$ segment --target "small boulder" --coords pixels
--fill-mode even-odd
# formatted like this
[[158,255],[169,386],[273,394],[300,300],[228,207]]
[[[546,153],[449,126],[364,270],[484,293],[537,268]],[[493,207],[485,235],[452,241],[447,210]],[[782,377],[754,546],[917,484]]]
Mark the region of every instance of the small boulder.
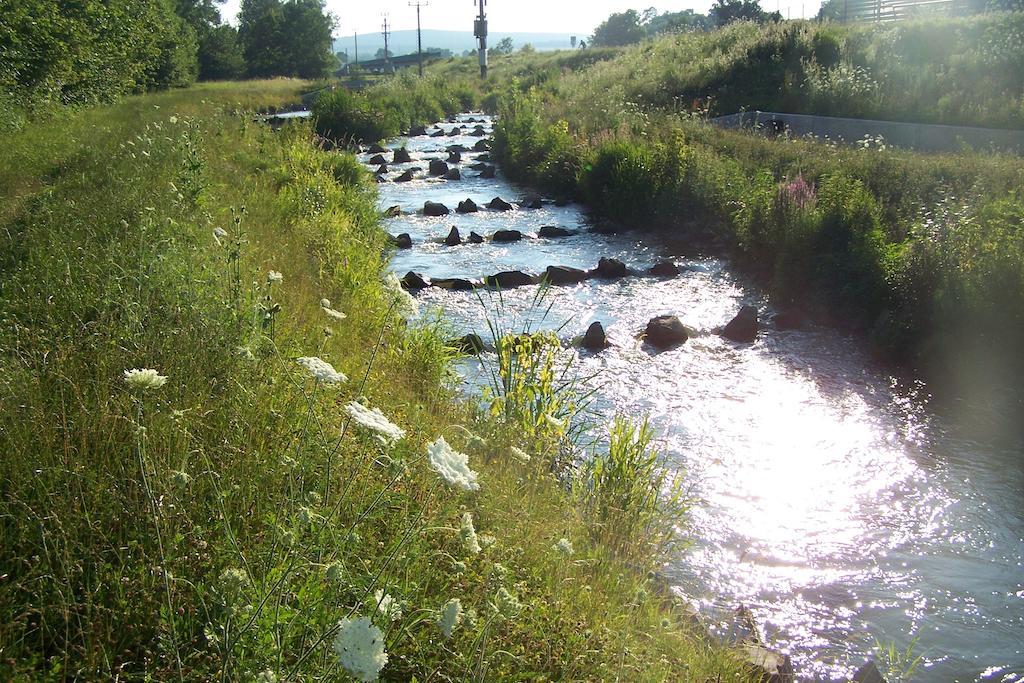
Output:
[[521,232],[517,230],[497,230],[492,236],[492,242],[505,243],[520,241],[523,236]]
[[466,200],[459,202],[456,210],[458,214],[474,213],[479,211],[479,208],[472,199],[468,198]]
[[538,232],[538,236],[542,238],[557,238],[569,236],[575,234],[574,231],[559,227],[553,226],[542,226]]
[[381,164],[378,168],[376,172],[377,174],[381,174],[381,175],[389,173],[389,170],[387,165],[385,164]]
[[670,261],[661,261],[650,268],[648,272],[650,275],[658,277],[675,277],[681,272],[676,264]]
[[445,162],[439,159],[432,159],[429,163],[428,171],[431,176],[441,176],[448,172],[449,168]]
[[372,154],[380,154],[388,152],[389,150],[378,143],[375,143],[369,147],[368,152]]
[[375,174],[375,182],[379,184],[387,182],[387,181],[386,177],[380,174]]
[[483,126],[479,125],[474,128],[474,130],[468,134],[475,137],[483,137],[487,135],[486,131]]
[[625,264],[619,259],[602,257],[599,261],[598,265],[591,273],[596,277],[604,279],[616,279],[628,276],[629,272]]
[[403,249],[408,249],[412,248],[413,244],[411,236],[407,233],[402,233],[395,238],[395,243],[398,248]]
[[473,147],[473,151],[480,152],[486,152],[491,150],[491,143],[487,140],[481,139],[476,142]]
[[426,288],[430,286],[430,283],[421,274],[410,271],[401,279],[401,284],[403,288],[411,290],[417,290]]
[[469,149],[463,145],[459,144],[447,146],[446,151],[449,153],[456,153],[460,154],[467,153]]
[[752,306],[744,305],[739,312],[723,329],[721,333],[723,337],[739,343],[751,343],[756,339],[759,327],[757,309]]
[[521,207],[531,209],[541,209],[543,205],[542,198],[538,195],[532,194],[527,196],[520,202]]
[[461,163],[461,153],[457,151],[449,151],[447,160],[447,163],[452,164],[457,164]]
[[534,278],[530,275],[521,271],[504,271],[485,278],[485,283],[489,286],[507,289],[534,284]]
[[441,279],[432,279],[432,285],[436,287],[454,291],[472,291],[475,287],[471,281],[460,278],[445,278]]
[[873,660],[869,660],[856,671],[852,679],[852,683],[886,683],[886,680]]
[[772,321],[776,329],[781,330],[794,330],[803,328],[806,322],[804,314],[800,310],[793,308],[789,308],[778,312],[772,317]]
[[399,177],[395,178],[395,182],[399,182],[399,183],[412,181],[415,177],[415,172],[411,169],[404,171]]
[[394,205],[387,208],[383,213],[383,217],[388,218],[393,218],[401,216],[402,212],[401,207],[397,205]]
[[568,199],[562,198],[557,198],[554,203],[556,207],[562,208],[567,206],[571,203]]
[[450,168],[442,177],[443,179],[453,181],[461,181],[461,171],[457,168]]
[[476,160],[479,162],[491,162],[491,154],[487,153],[477,155]]
[[378,153],[369,160],[368,164],[379,166],[387,163],[387,159],[383,155]]
[[449,137],[453,137],[462,135],[463,132],[461,127],[455,126],[448,134]]
[[480,235],[474,231],[471,231],[468,241],[473,244],[480,244],[484,242],[484,238]]
[[486,166],[480,173],[479,178],[484,179],[494,179],[496,176],[496,171],[495,167],[491,166]]
[[460,245],[462,241],[460,233],[456,226],[452,226],[452,227],[448,235],[444,241],[445,245],[450,246],[455,246]]
[[410,137],[425,136],[427,133],[425,125],[413,125],[410,129],[408,134]]
[[482,352],[484,348],[484,344],[482,338],[478,335],[474,333],[470,333],[460,338],[449,341],[448,346],[462,353],[469,355],[476,355]]
[[393,163],[408,163],[412,162],[412,158],[410,154],[407,149],[403,147],[399,149],[395,149],[393,155]]
[[476,171],[482,171],[490,167],[485,163],[476,163],[469,166],[470,169]]
[[761,645],[753,643],[743,643],[740,648],[740,653],[747,662],[758,680],[767,683],[793,683],[797,680],[789,657],[768,649]]
[[438,130],[429,136],[432,138],[445,137],[446,135],[445,131],[442,128]]
[[513,205],[505,201],[499,197],[496,197],[487,204],[487,208],[494,210],[503,211],[509,211],[514,209]]
[[450,209],[443,204],[430,201],[426,201],[423,210],[424,215],[433,217],[449,215]]
[[669,315],[655,317],[649,321],[645,333],[646,341],[659,349],[665,349],[685,342],[689,337],[687,330],[678,317]]
[[599,351],[605,349],[608,345],[608,340],[604,328],[600,322],[595,321],[588,328],[584,335],[581,343],[584,348],[593,351]]
[[567,266],[555,265],[546,267],[545,276],[552,285],[561,285],[576,284],[585,281],[588,277],[588,273],[580,269]]

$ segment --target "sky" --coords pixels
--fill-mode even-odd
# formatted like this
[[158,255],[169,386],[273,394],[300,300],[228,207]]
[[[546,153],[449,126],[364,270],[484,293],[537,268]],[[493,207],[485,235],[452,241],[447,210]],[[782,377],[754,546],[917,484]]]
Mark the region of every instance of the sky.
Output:
[[[653,6],[660,12],[691,9],[699,13],[706,13],[713,0],[691,0],[687,2],[648,2],[637,0],[487,0],[486,10],[491,32],[544,32],[577,33],[582,37],[591,34],[594,28],[611,14],[631,9],[641,10]],[[386,12],[393,30],[416,29],[416,13],[407,0],[372,0],[360,2],[349,0],[326,0],[327,9],[339,19],[335,35],[348,35],[357,31],[361,34],[379,32]],[[472,31],[472,23],[477,11],[476,0],[429,0],[430,4],[421,9],[422,28],[431,29]],[[820,6],[820,0],[760,0],[764,9],[770,11],[778,9],[789,18],[814,15]],[[221,7],[221,16],[234,24],[241,0],[228,0]]]

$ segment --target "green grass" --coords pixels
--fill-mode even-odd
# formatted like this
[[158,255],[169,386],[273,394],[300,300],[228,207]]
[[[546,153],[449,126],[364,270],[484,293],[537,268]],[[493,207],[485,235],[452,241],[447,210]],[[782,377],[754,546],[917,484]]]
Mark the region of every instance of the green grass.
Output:
[[[393,290],[380,281],[391,247],[379,221],[374,187],[353,156],[319,150],[303,123],[275,133],[240,112],[294,102],[302,83],[219,84],[134,98],[113,107],[64,111],[0,137],[0,350],[0,678],[7,680],[253,680],[267,670],[282,680],[347,680],[330,647],[339,619],[366,615],[382,628],[389,661],[381,676],[389,680],[745,680],[734,654],[707,640],[678,603],[655,590],[646,572],[659,562],[653,551],[613,552],[587,514],[588,506],[551,475],[544,457],[525,463],[509,455],[512,444],[536,455],[556,448],[564,432],[534,432],[463,403],[452,387],[443,328],[406,324]],[[425,445],[441,435],[468,453],[482,490],[470,494],[445,485],[427,462]],[[389,448],[345,418],[344,406],[359,397],[407,431]],[[317,384],[295,361],[304,356],[321,356],[350,378],[342,385]],[[435,622],[440,609],[453,597],[476,614],[445,640]],[[131,391],[123,370],[152,367],[169,379],[158,389]],[[484,544],[481,553],[466,553],[458,529],[468,511]],[[375,610],[377,589],[400,601],[402,616],[392,621]],[[322,298],[348,317],[339,322],[323,311]],[[568,558],[555,545],[565,537],[574,547]],[[509,594],[523,606],[512,615]]]

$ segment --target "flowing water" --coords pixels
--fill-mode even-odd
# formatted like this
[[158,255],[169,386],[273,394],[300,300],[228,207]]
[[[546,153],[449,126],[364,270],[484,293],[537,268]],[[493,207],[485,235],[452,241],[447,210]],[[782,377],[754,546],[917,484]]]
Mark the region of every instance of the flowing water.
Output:
[[[750,607],[775,648],[790,654],[801,678],[841,679],[865,661],[880,642],[905,650],[916,637],[915,653],[924,657],[916,679],[1024,681],[1024,451],[1020,438],[975,428],[929,407],[923,386],[905,386],[874,366],[858,344],[833,330],[813,327],[785,332],[765,329],[754,344],[735,344],[713,333],[747,303],[758,306],[764,319],[771,310],[761,293],[721,259],[689,257],[655,234],[601,235],[590,231],[581,206],[489,211],[482,206],[497,195],[514,202],[526,193],[498,176],[487,181],[470,169],[478,154],[464,154],[460,182],[426,178],[428,159],[445,158],[447,145],[473,146],[479,137],[420,137],[393,141],[392,148],[407,144],[414,163],[393,165],[380,187],[382,207],[399,205],[405,214],[388,222],[391,234],[410,233],[414,248],[397,251],[391,266],[399,276],[412,270],[430,277],[475,278],[513,268],[539,274],[551,263],[591,269],[601,256],[615,256],[639,271],[664,258],[677,262],[683,274],[671,279],[637,277],[552,288],[545,320],[531,308],[536,286],[502,292],[508,315],[550,327],[564,324],[562,336],[581,334],[592,321],[602,321],[614,346],[599,354],[579,353],[578,372],[598,389],[595,406],[604,413],[649,414],[671,463],[685,472],[699,499],[691,521],[694,544],[668,567],[668,578],[713,623],[742,604]],[[418,295],[422,305],[440,309],[458,332],[478,331],[486,339],[485,306],[476,294],[428,288]],[[673,313],[700,333],[681,346],[658,354],[635,339],[651,317]],[[486,236],[499,229],[517,229],[528,235],[521,243],[443,245],[451,225]],[[481,206],[480,213],[432,218],[421,215],[424,201],[440,201],[452,209],[467,196]],[[544,224],[579,230],[571,237],[539,239],[535,233]],[[413,165],[424,168],[411,183],[390,182]],[[465,365],[470,385],[479,383],[473,363]]]

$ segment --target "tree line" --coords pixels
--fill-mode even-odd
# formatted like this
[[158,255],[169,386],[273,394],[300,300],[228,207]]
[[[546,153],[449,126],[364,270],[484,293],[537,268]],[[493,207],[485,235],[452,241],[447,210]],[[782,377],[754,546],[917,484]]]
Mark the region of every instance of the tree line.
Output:
[[609,47],[629,45],[660,34],[710,30],[738,20],[752,20],[760,23],[782,20],[781,14],[777,12],[767,12],[762,9],[758,0],[715,0],[707,15],[696,13],[690,9],[677,12],[665,12],[660,15],[654,7],[641,12],[633,10],[613,14],[598,26],[590,39],[590,45],[597,47]]
[[74,3],[57,0],[3,0],[0,15],[0,96],[16,98],[23,103],[54,102],[65,104],[88,104],[109,101],[128,94],[164,88],[186,86],[198,80],[219,80],[289,76],[312,79],[327,75],[338,63],[332,52],[332,34],[336,21],[326,12],[324,0],[246,0],[242,2],[238,28],[223,22],[218,7],[223,0],[78,0]]

